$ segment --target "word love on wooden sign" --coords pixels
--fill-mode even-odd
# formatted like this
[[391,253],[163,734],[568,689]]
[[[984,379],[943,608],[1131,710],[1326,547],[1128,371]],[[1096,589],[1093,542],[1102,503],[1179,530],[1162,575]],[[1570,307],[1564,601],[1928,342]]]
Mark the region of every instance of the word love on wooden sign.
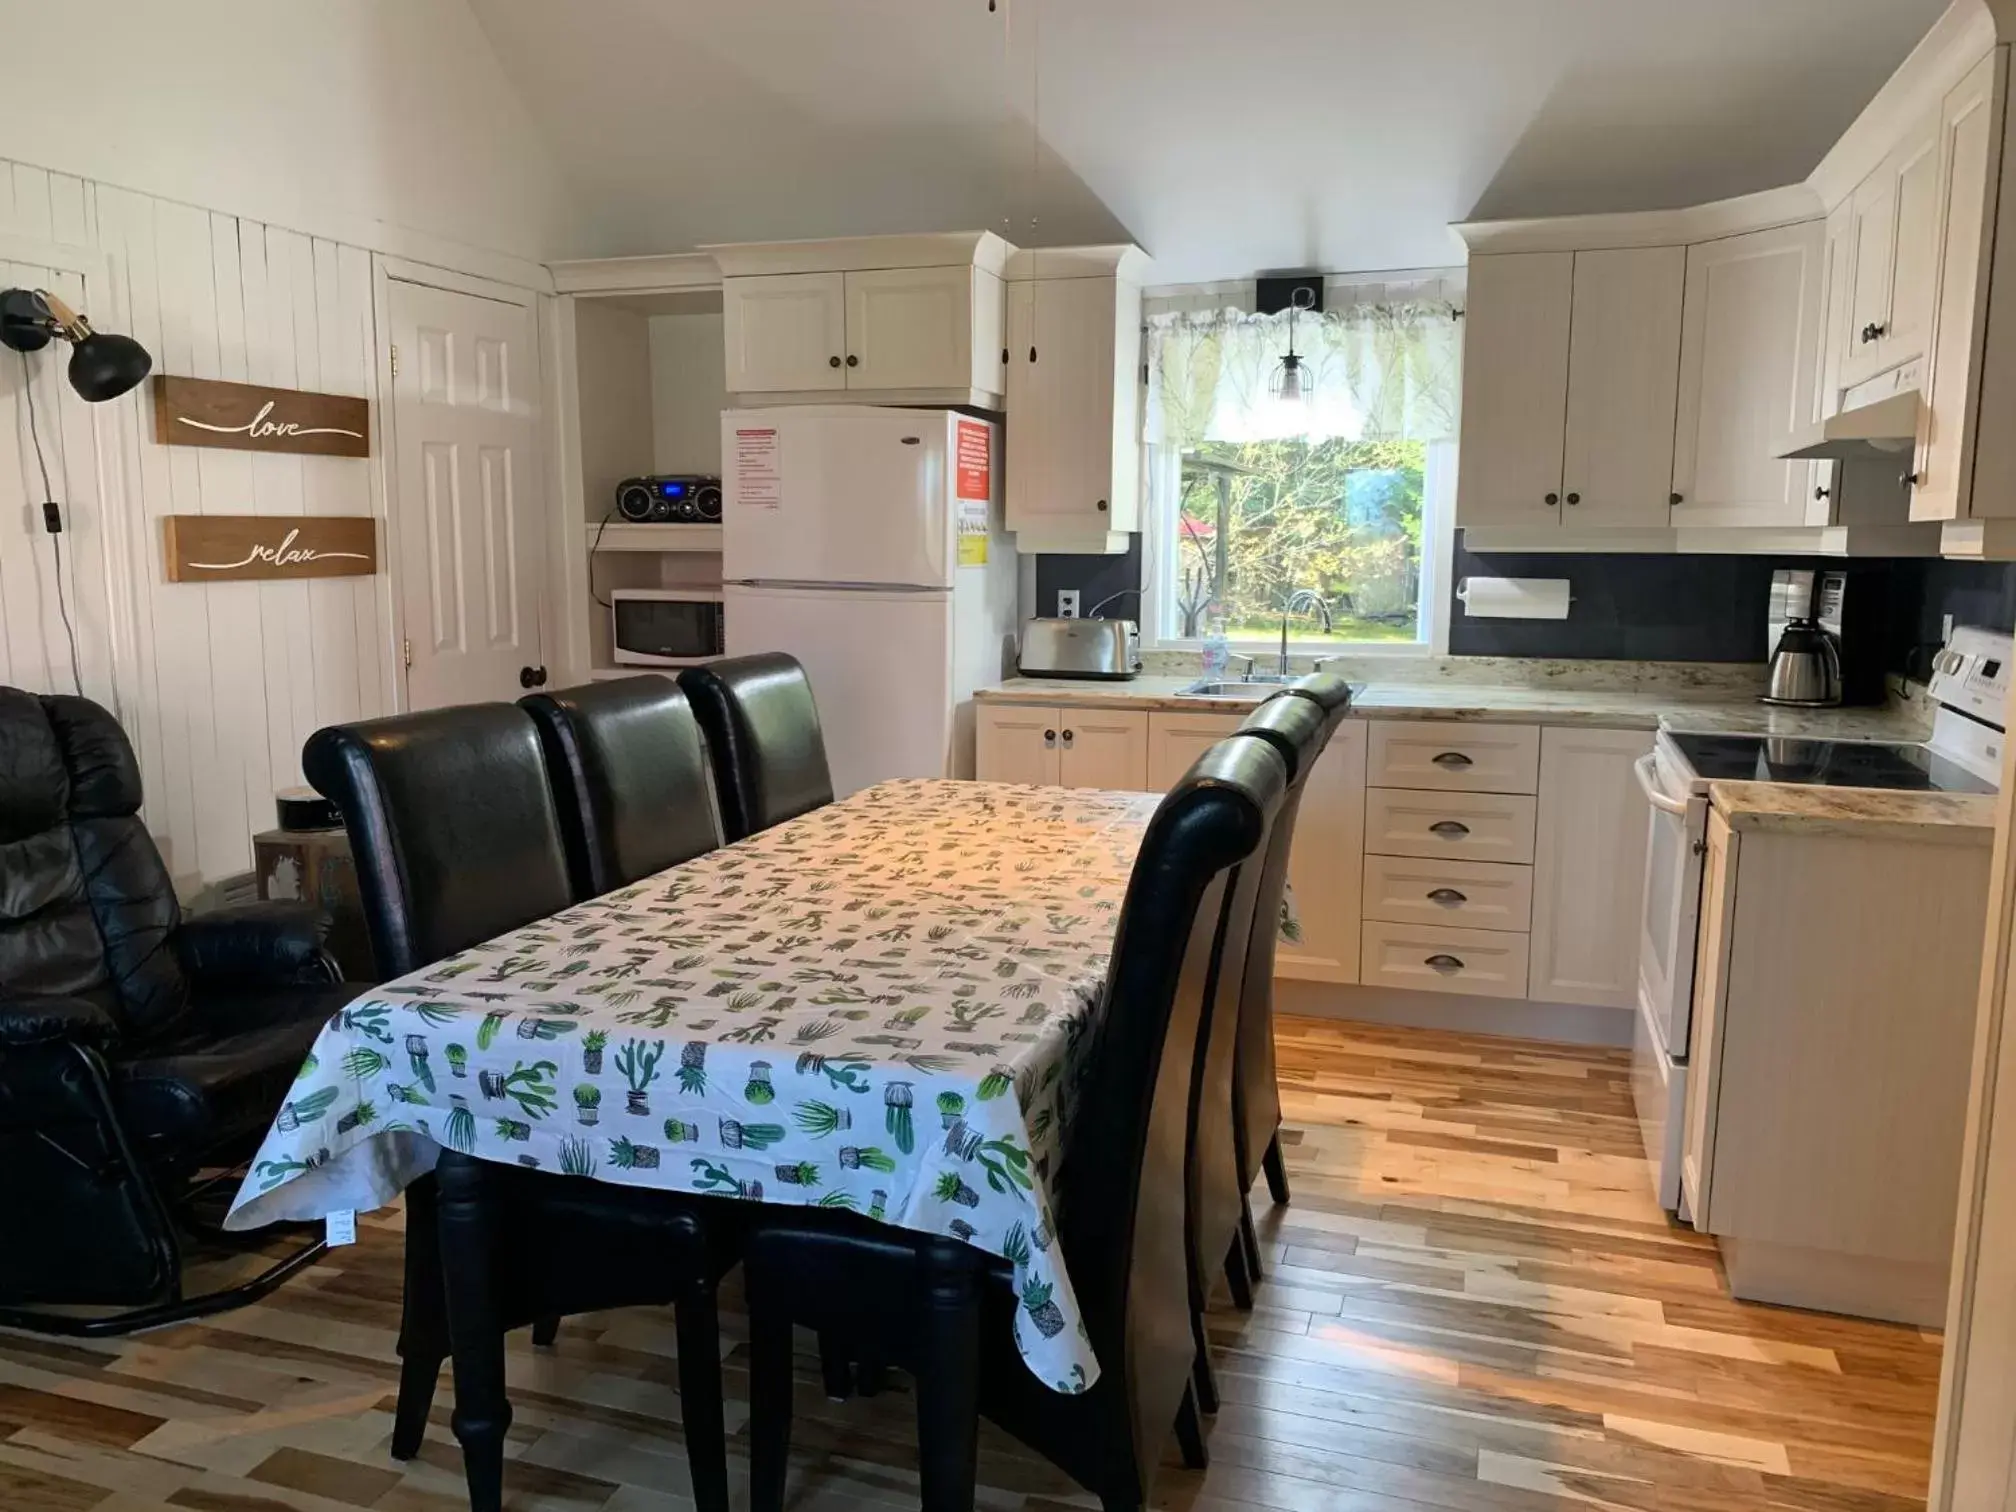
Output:
[[152,380],[157,441],[163,444],[363,458],[369,456],[369,410],[363,398],[157,374]]
[[377,571],[376,521],[368,516],[181,516],[165,518],[167,577],[172,582],[237,581],[371,575]]

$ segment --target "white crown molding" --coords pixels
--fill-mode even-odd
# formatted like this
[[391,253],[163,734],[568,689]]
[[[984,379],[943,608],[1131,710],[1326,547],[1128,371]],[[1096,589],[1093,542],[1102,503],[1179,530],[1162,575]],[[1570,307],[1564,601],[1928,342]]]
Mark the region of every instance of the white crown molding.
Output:
[[1009,253],[1001,277],[1008,282],[1022,282],[1043,279],[1078,278],[1115,278],[1134,285],[1142,284],[1153,265],[1148,255],[1133,244],[1061,248],[1014,249]]
[[1807,183],[1829,213],[1849,196],[1917,122],[1938,114],[1946,94],[1997,44],[2016,35],[2016,0],[1955,0],[1807,178]]
[[1824,213],[1820,200],[1806,184],[1796,184],[1745,196],[1670,210],[1460,223],[1452,227],[1472,255],[1535,251],[1594,250],[1686,245],[1817,219]]
[[562,260],[548,264],[555,292],[562,294],[655,293],[714,290],[720,288],[722,273],[714,259],[702,252],[601,259]]
[[1014,247],[990,231],[909,234],[759,243],[704,245],[698,251],[710,255],[724,277],[971,265],[1000,277]]

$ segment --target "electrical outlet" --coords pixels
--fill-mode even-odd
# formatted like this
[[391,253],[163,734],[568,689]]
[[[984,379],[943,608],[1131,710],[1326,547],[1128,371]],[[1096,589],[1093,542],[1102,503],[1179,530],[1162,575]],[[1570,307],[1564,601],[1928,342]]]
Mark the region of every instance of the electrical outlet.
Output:
[[1057,614],[1059,618],[1078,618],[1080,613],[1080,591],[1073,589],[1059,591],[1057,595]]

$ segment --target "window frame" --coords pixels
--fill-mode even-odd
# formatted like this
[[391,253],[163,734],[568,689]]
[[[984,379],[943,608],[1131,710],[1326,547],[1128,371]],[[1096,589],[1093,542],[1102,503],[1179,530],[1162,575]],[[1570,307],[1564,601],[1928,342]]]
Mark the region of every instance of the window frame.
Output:
[[[1451,440],[1426,443],[1418,613],[1414,639],[1377,641],[1297,640],[1292,621],[1288,645],[1291,656],[1393,657],[1447,654],[1451,608],[1458,442]],[[1141,631],[1144,650],[1201,652],[1204,639],[1167,634],[1178,621],[1176,606],[1177,528],[1181,489],[1156,482],[1169,467],[1160,447],[1141,442]],[[1424,285],[1439,285],[1461,307],[1462,270],[1432,269],[1370,275],[1326,274],[1326,297],[1365,303],[1419,293]],[[1144,291],[1143,372],[1149,358],[1146,316],[1190,310],[1251,309],[1253,288],[1251,281],[1166,287]],[[1279,640],[1248,640],[1228,641],[1231,653],[1242,656],[1279,651]]]

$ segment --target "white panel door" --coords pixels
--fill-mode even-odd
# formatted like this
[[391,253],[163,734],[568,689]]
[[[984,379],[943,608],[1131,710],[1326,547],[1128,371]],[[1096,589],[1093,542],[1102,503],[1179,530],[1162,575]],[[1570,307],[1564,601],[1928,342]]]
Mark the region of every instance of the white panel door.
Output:
[[730,394],[833,390],[845,389],[846,303],[844,275],[836,272],[727,278],[723,282],[725,388]]
[[1635,1004],[1644,895],[1647,830],[1635,764],[1653,748],[1650,732],[1551,728],[1543,731],[1535,851],[1529,998],[1540,1001],[1630,1008]]
[[1807,522],[1815,477],[1811,463],[1779,461],[1794,432],[1812,421],[1828,245],[1824,226],[1813,221],[1705,243],[1688,249],[1685,325],[1681,347],[1680,393],[1672,479],[1675,526],[1799,525]]
[[727,650],[731,657],[775,650],[791,654],[804,666],[813,688],[836,796],[844,796],[879,781],[905,777],[943,778],[954,773],[950,595],[942,592],[880,592],[856,590],[728,587],[723,590]]
[[723,413],[724,525],[723,575],[725,580],[947,588],[956,569],[947,457],[955,421],[942,411],[819,406],[758,411],[728,411]]
[[1545,526],[1559,523],[1569,369],[1570,324],[1575,255],[1567,252],[1474,256],[1469,263],[1465,324],[1462,425],[1457,505],[1459,526]]
[[856,271],[845,274],[846,334],[845,378],[848,389],[887,390],[972,387],[973,373],[973,268],[966,266]]
[[1566,526],[1666,527],[1669,517],[1686,249],[1663,247],[1576,253],[1574,268],[1561,519]]
[[396,280],[388,281],[392,341],[399,355],[392,385],[395,446],[393,520],[399,589],[411,662],[406,671],[408,709],[520,697],[527,669],[542,670],[541,613],[543,561],[539,471],[535,461],[538,371],[529,313],[523,306]]

